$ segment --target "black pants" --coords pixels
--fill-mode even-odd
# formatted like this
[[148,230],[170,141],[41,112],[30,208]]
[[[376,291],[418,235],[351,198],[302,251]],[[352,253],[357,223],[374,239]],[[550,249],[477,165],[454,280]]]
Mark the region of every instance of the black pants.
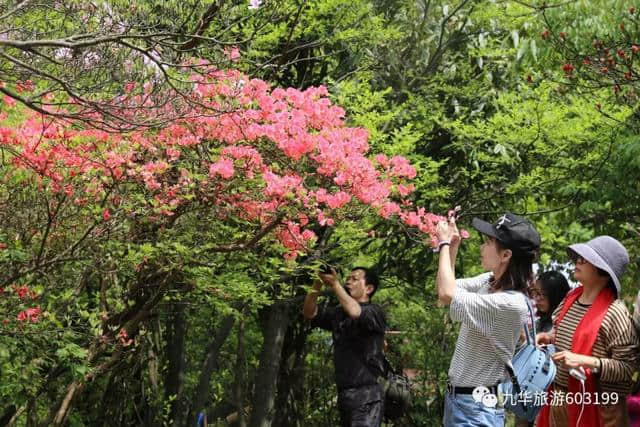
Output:
[[341,419],[341,427],[380,427],[383,419],[383,400],[380,392],[376,390],[372,393],[366,388],[356,388],[343,391],[339,393],[338,405]]

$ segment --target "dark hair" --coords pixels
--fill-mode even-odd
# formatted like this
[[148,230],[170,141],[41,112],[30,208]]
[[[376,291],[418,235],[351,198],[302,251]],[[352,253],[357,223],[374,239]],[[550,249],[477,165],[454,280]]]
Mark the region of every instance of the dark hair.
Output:
[[547,319],[551,319],[552,314],[564,298],[569,291],[570,287],[568,282],[564,275],[557,271],[551,270],[543,272],[538,275],[538,279],[540,282],[544,296],[549,300],[549,309],[547,313],[538,312],[541,318]]
[[502,250],[510,249],[512,253],[508,266],[504,273],[493,284],[493,289],[511,290],[515,290],[526,294],[533,277],[532,265],[536,256],[536,251],[522,251],[509,248],[497,239],[493,238],[498,248]]
[[612,278],[611,277],[609,273],[604,270],[597,267],[596,266],[597,274],[600,276],[605,276],[609,279],[606,286],[610,288],[613,292],[617,299],[618,293]]
[[351,271],[362,270],[364,273],[365,285],[371,285],[375,288],[369,295],[369,299],[371,299],[377,291],[380,285],[379,277],[375,271],[366,267],[357,266],[351,269]]

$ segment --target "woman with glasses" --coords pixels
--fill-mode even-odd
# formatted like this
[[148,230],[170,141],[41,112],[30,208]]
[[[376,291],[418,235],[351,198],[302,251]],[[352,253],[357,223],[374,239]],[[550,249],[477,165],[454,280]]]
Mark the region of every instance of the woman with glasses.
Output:
[[537,344],[555,343],[556,353],[552,356],[558,368],[553,387],[553,396],[557,397],[538,418],[538,426],[629,426],[625,397],[632,391],[640,344],[631,317],[623,301],[619,299],[621,287],[620,280],[629,261],[627,251],[621,243],[609,236],[599,236],[587,242],[571,245],[567,250],[570,257],[575,263],[574,277],[582,285],[570,292],[554,312],[554,325],[552,331],[537,334]]
[[564,275],[556,271],[547,271],[540,274],[531,289],[530,293],[535,302],[538,319],[536,325],[536,332],[549,332],[552,328],[552,315],[554,311],[566,296],[570,289],[568,282]]
[[[552,315],[554,311],[562,301],[570,289],[568,282],[564,275],[556,271],[551,270],[539,274],[529,293],[535,304],[538,320],[537,318],[535,332],[548,332],[553,328]],[[524,419],[516,418],[515,427],[531,427],[535,424]],[[521,339],[521,345],[525,345],[524,330]]]

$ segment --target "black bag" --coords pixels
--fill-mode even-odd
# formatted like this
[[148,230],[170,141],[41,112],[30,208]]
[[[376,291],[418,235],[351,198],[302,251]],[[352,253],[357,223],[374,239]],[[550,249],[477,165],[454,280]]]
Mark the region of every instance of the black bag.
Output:
[[384,354],[383,357],[384,370],[383,375],[376,374],[377,369],[373,371],[361,353],[357,353],[351,349],[362,362],[372,375],[377,378],[377,382],[381,385],[384,395],[384,417],[386,421],[394,421],[404,416],[411,405],[411,383],[408,377],[401,372],[394,369]]
[[386,367],[386,377],[379,376],[378,381],[383,388],[385,398],[384,401],[384,418],[389,421],[397,420],[406,414],[411,404],[411,383],[407,376],[399,372],[396,372],[385,357],[384,359]]
[[[398,371],[394,370],[387,358],[383,356],[385,371],[383,376],[377,375],[377,380],[383,389],[384,397],[384,418],[388,421],[393,421],[398,419],[406,414],[411,404],[411,383],[407,376]],[[370,371],[369,367],[365,364]]]

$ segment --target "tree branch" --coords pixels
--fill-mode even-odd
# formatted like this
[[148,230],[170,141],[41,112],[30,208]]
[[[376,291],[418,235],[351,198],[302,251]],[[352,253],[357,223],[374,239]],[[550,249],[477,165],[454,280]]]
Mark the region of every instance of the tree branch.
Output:
[[178,50],[190,50],[198,46],[204,40],[200,38],[208,28],[213,20],[220,10],[225,0],[218,1],[214,1],[205,12],[201,18],[196,29],[194,33],[191,37],[189,41],[185,42]]
[[219,246],[211,248],[206,251],[210,252],[219,252],[223,253],[230,252],[246,250],[253,248],[260,240],[279,225],[281,224],[281,222],[285,215],[281,213],[273,220],[261,229],[253,238],[246,242],[240,242],[232,244]]

